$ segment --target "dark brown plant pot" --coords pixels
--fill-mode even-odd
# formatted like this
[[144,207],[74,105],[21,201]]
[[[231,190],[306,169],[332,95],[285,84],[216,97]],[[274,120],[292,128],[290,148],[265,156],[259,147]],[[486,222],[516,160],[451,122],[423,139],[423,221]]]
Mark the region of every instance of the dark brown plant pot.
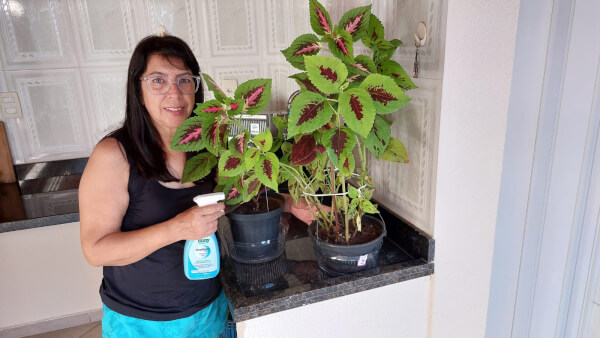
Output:
[[383,242],[383,237],[387,234],[385,226],[382,220],[369,215],[364,215],[362,219],[362,225],[369,224],[381,230],[378,237],[366,243],[348,245],[332,244],[320,239],[315,236],[317,224],[317,221],[313,221],[309,227],[309,234],[313,241],[313,245],[320,269],[331,275],[340,275],[353,273],[374,268],[377,266],[377,258]]

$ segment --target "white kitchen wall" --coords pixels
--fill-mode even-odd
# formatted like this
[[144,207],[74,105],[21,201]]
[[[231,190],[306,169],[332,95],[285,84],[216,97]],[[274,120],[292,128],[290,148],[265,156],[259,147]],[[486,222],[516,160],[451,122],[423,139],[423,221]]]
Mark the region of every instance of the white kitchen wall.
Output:
[[[286,0],[171,0],[167,1],[135,0],[0,0],[0,90],[18,92],[23,112],[23,118],[5,119],[13,161],[18,164],[89,156],[95,144],[110,131],[118,127],[124,117],[126,71],[129,58],[137,42],[163,25],[169,34],[179,36],[189,44],[198,59],[202,71],[208,73],[219,83],[225,79],[235,79],[240,83],[251,78],[264,77],[273,79],[273,93],[267,112],[283,111],[289,95],[298,88],[295,82],[287,77],[300,71],[288,65],[280,51],[289,46],[295,37],[310,32],[308,1]],[[444,40],[443,1],[379,0],[359,0],[345,1],[323,0],[322,4],[329,10],[333,22],[337,23],[347,9],[368,4],[385,26],[387,39],[400,38],[404,43],[393,56],[411,75],[415,51],[413,33],[418,22],[424,21],[429,29],[427,43],[420,51],[420,78],[415,81],[419,88],[407,94],[414,99],[407,107],[393,115],[392,134],[408,146],[411,163],[399,165],[370,161],[376,182],[381,189],[374,195],[378,200],[428,234],[433,235],[433,215],[438,126],[439,119]],[[360,43],[356,47],[356,53],[366,52],[366,48]]]

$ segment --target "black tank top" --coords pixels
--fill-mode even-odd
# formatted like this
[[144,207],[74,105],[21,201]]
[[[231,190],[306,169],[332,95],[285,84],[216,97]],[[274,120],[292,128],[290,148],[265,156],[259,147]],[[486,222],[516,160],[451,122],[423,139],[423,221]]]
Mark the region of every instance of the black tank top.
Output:
[[[110,309],[124,315],[147,320],[164,321],[187,317],[209,305],[220,294],[221,286],[218,277],[204,280],[189,280],[184,276],[183,255],[185,241],[180,241],[161,248],[139,261],[125,266],[103,266],[103,279],[100,289],[101,301]],[[171,189],[161,185],[158,181],[143,179],[131,157],[128,145],[121,133],[117,132],[111,136],[117,139],[125,149],[130,167],[128,188],[129,196],[129,204],[122,222],[121,231],[125,232],[139,229],[168,220],[194,205],[193,197],[200,194],[211,193],[214,187],[214,180],[210,177],[198,182],[193,187],[178,189]]]

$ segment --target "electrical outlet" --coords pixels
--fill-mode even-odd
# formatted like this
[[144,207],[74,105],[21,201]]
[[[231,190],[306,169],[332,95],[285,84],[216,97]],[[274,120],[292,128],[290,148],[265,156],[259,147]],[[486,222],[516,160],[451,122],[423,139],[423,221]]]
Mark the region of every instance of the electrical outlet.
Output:
[[0,94],[0,112],[5,120],[13,118],[22,118],[22,112],[20,103],[17,92],[4,92]]
[[221,83],[221,88],[225,93],[227,95],[232,98],[234,94],[238,84],[236,79],[223,79]]

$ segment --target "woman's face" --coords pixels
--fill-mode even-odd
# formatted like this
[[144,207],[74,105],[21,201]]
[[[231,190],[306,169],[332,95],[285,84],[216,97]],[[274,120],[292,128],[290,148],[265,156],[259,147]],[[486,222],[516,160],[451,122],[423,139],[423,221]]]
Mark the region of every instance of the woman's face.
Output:
[[[182,93],[176,83],[173,83],[167,93],[162,95],[157,95],[150,93],[146,81],[142,80],[141,86],[142,94],[142,103],[146,108],[154,125],[161,135],[172,136],[175,132],[177,128],[191,113],[195,106],[195,93],[187,94]],[[161,55],[152,54],[148,59],[146,69],[140,78],[159,76],[164,77],[173,82],[181,75],[193,75],[180,59],[171,58],[170,60]]]

